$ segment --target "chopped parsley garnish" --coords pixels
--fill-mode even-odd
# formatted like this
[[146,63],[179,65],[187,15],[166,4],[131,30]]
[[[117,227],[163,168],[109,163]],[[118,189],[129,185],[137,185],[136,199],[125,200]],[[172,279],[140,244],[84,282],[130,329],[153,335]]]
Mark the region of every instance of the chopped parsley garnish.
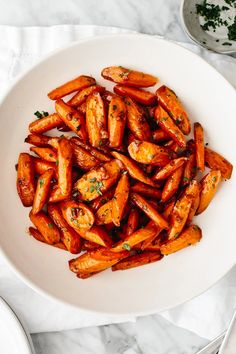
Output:
[[98,182],[95,184],[95,188],[99,195],[102,195],[103,194],[101,190],[102,186],[103,188],[103,183],[102,182]]
[[81,127],[81,124],[77,126],[76,129],[78,131],[80,131]]
[[175,120],[175,122],[178,126],[182,121],[182,119],[178,118]]
[[40,188],[43,186],[44,182],[43,178],[42,180],[41,178],[39,181]]
[[174,236],[174,238],[178,238],[180,234],[178,231]]
[[189,178],[185,177],[183,177],[183,182],[189,182]]
[[42,111],[42,113],[38,111],[37,111],[33,114],[39,119],[40,119],[49,115],[49,113],[44,111]]
[[95,176],[94,178],[90,178],[89,181],[91,183],[92,183],[96,182],[97,178]]
[[168,117],[164,117],[160,119],[161,122],[165,121],[169,118]]
[[57,159],[55,163],[56,165],[57,167],[59,162]]
[[124,243],[122,247],[124,250],[130,251],[131,249],[130,245],[128,243]]
[[54,227],[52,223],[49,223],[48,226],[51,230],[53,227]]
[[90,185],[90,190],[89,190],[92,194],[95,190],[95,186],[93,184],[91,187]]
[[212,176],[212,181],[215,183],[217,179],[215,176],[213,178]]
[[99,142],[99,146],[102,146],[103,145],[103,141],[101,139]]

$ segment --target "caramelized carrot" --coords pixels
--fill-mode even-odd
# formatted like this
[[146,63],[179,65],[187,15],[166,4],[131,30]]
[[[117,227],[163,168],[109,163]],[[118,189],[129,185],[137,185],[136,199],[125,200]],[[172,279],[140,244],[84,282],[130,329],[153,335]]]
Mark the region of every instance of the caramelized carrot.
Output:
[[17,191],[22,203],[25,207],[31,206],[33,204],[35,192],[34,179],[34,167],[32,158],[29,154],[25,153],[21,153],[19,156],[18,160],[17,179]]
[[140,103],[143,105],[147,105],[147,106],[155,104],[157,99],[156,98],[155,94],[154,94],[150,92],[146,91],[136,88],[128,87],[120,85],[116,85],[114,88],[114,92],[119,95],[122,96],[126,97],[127,96],[139,103]]

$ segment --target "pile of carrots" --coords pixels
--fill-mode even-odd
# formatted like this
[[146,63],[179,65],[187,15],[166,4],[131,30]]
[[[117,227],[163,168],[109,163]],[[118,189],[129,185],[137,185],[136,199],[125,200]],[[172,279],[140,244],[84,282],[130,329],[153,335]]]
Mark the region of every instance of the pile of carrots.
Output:
[[[155,93],[143,89],[157,84],[157,78],[151,75],[121,67],[112,67],[102,69],[102,77],[115,83],[114,93],[97,84],[94,78],[82,75],[68,82],[48,93],[48,97],[55,102],[55,113],[35,112],[37,119],[29,124],[30,133],[24,141],[32,145],[29,150],[35,155],[20,153],[17,166],[17,190],[23,205],[32,208],[29,215],[34,227],[29,227],[29,233],[37,240],[75,254],[86,251],[68,263],[70,268],[80,278],[87,278],[110,267],[113,271],[130,268],[161,260],[163,256],[180,250],[199,241],[202,236],[201,229],[192,223],[193,217],[206,209],[215,194],[222,179],[230,179],[233,168],[229,161],[213,150],[205,146],[203,128],[200,123],[194,123],[194,139],[185,140],[191,129],[190,120],[182,104],[174,92],[165,85],[160,86]],[[53,129],[59,133],[50,136],[44,134]],[[64,96],[75,94],[64,101]],[[206,165],[208,172],[204,175]],[[69,132],[67,137],[63,132]]]

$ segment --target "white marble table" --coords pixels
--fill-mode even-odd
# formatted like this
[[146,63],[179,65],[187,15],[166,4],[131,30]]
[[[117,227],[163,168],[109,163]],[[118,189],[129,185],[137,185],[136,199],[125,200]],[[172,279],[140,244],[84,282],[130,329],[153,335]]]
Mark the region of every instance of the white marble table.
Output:
[[[123,27],[145,33],[163,35],[171,39],[182,41],[189,41],[181,28],[179,20],[179,12],[180,0],[57,0],[42,0],[38,1],[28,0],[0,0],[0,24],[22,26],[68,24],[90,24]],[[193,354],[205,344],[206,340],[188,331],[175,326],[157,315],[140,318],[136,323],[129,323],[71,330],[62,332],[42,333],[32,335],[33,340],[37,354],[119,354]]]

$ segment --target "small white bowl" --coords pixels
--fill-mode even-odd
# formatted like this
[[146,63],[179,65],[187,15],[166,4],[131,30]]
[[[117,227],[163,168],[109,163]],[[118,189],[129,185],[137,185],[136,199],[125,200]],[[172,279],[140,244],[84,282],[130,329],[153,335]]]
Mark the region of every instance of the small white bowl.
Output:
[[[202,29],[199,20],[199,16],[196,12],[196,4],[202,4],[203,0],[182,0],[180,11],[180,16],[182,23],[183,27],[189,38],[201,46],[218,53],[227,54],[232,54],[236,52],[236,41],[232,41],[227,38],[227,36],[217,36],[215,33],[213,37],[208,33]],[[228,46],[224,45],[224,43],[229,43],[232,45]],[[216,5],[218,3],[222,4],[222,1],[216,1]]]

